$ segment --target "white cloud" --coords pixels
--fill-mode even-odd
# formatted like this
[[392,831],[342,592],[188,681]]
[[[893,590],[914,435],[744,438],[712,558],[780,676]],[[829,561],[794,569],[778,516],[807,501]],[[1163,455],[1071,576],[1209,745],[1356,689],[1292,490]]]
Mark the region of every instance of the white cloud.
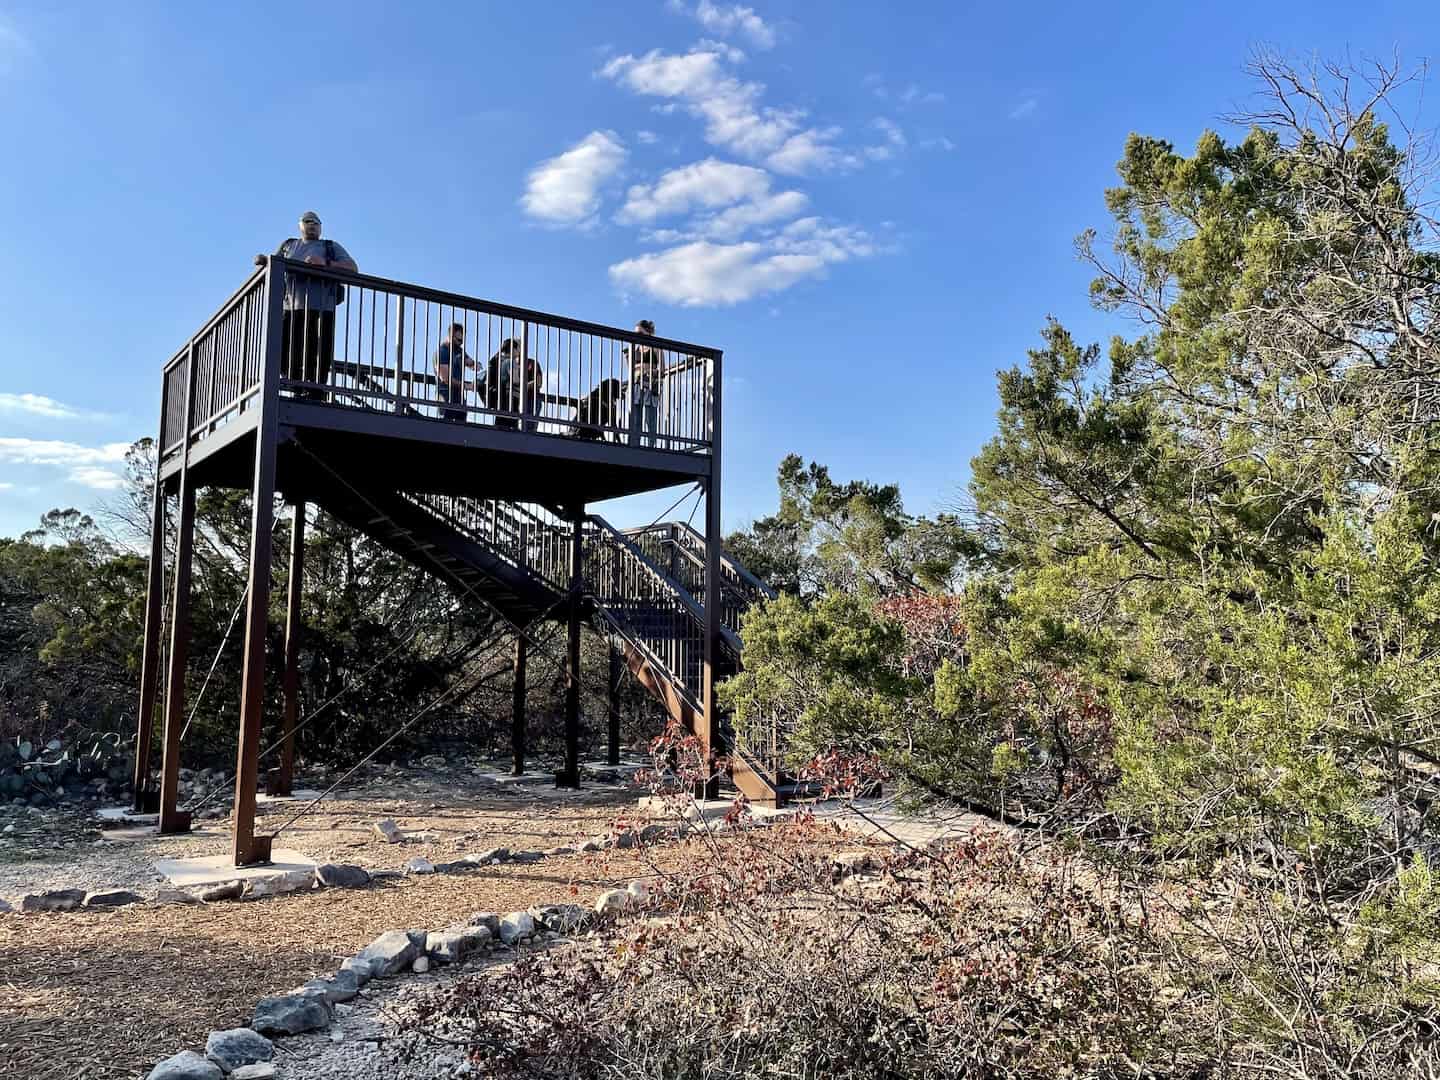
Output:
[[0,491],[4,491],[13,490],[15,486],[13,483],[0,481]]
[[628,152],[613,132],[595,130],[570,149],[536,166],[529,175],[521,204],[527,214],[542,221],[559,225],[584,225],[592,221],[600,206],[600,189],[622,168]]
[[668,105],[680,104],[705,123],[706,141],[752,159],[762,160],[778,171],[793,173],[853,167],[860,159],[831,145],[841,132],[838,128],[803,128],[804,110],[762,105],[763,84],[738,80],[725,69],[725,54],[717,48],[701,44],[684,54],[668,54],[656,49],[640,57],[625,55],[611,59],[599,73],[640,95],[669,99]]
[[695,44],[694,48],[719,54],[724,59],[732,64],[744,63],[747,58],[745,52],[739,48],[725,42],[708,39],[701,39]]
[[713,157],[664,173],[654,185],[632,185],[617,220],[623,223],[648,223],[664,217],[677,216],[698,208],[713,209],[755,199],[766,194],[771,183],[768,175],[763,169],[719,161]]
[[844,226],[826,226],[814,216],[791,224],[772,240],[720,244],[701,239],[656,253],[648,253],[611,266],[610,277],[622,290],[635,291],[661,301],[688,307],[733,305],[763,294],[782,291],[806,279],[823,274],[829,265],[877,253],[877,247],[862,230]]
[[756,241],[721,246],[702,240],[656,253],[648,253],[611,266],[610,277],[621,289],[637,291],[659,300],[688,307],[732,305],[764,293],[779,291],[824,269],[824,262],[815,256],[775,254]]
[[763,197],[727,209],[700,223],[701,230],[708,236],[715,239],[733,239],[753,228],[793,217],[804,211],[810,202],[808,198],[802,191],[788,190]]
[[863,152],[870,160],[881,161],[888,160],[905,149],[908,145],[908,141],[902,129],[892,121],[884,117],[874,119],[871,126],[880,132],[885,140],[882,144],[865,147]]
[[66,468],[69,481],[100,490],[111,490],[124,486],[123,478],[108,467],[123,463],[129,443],[111,443],[95,447],[57,440],[40,440],[16,437],[0,437],[0,464]]
[[1017,120],[1025,118],[1035,113],[1039,104],[1038,99],[1034,97],[1027,97],[1009,111],[1009,118],[1013,120]]
[[113,472],[97,467],[80,467],[71,470],[68,477],[70,481],[92,489],[104,491],[119,490],[125,486],[124,478]]
[[945,95],[941,92],[924,90],[912,82],[899,96],[901,101],[905,104],[938,104],[945,102]]
[[42,395],[23,393],[0,392],[0,412],[19,412],[54,419],[83,419],[94,415],[74,408],[56,400]]
[[855,167],[861,162],[859,156],[832,146],[832,141],[841,131],[837,128],[823,129],[810,129],[791,136],[776,150],[765,158],[767,164],[778,172],[793,175],[803,175],[808,173]]
[[655,132],[647,130],[641,130],[636,132],[635,137],[638,142],[645,145],[653,145],[658,141],[659,137]]
[[775,29],[751,8],[736,4],[730,5],[717,4],[710,0],[700,0],[693,9],[680,0],[671,0],[669,7],[673,10],[692,16],[709,32],[723,37],[738,34],[746,38],[751,44],[763,50],[773,48],[777,40]]
[[924,139],[919,143],[920,149],[936,149],[949,152],[957,149],[957,144],[947,137],[943,136]]

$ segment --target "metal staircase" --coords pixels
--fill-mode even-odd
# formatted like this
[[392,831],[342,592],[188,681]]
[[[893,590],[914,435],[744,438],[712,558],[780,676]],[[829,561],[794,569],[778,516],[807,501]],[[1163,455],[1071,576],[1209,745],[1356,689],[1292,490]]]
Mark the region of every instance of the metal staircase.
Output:
[[[369,488],[348,469],[317,459],[321,467],[305,486],[304,497],[416,566],[435,575],[520,627],[561,612],[570,591],[573,523],[545,506]],[[580,588],[585,617],[620,650],[631,673],[687,731],[697,729],[704,659],[705,560],[703,537],[685,524],[671,522],[623,532],[595,514],[582,521]],[[798,790],[782,773],[781,748],[773,737],[763,747],[749,744],[721,725],[733,783],[753,803],[776,806]],[[776,594],[728,556],[722,557],[722,618],[719,678],[737,671],[743,648],[738,632],[741,615],[753,602]]]

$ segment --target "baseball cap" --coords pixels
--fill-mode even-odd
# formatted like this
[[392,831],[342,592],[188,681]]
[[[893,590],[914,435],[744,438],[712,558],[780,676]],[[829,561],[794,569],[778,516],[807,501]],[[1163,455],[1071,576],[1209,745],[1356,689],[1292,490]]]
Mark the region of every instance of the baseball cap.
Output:
[[306,210],[301,216],[299,220],[303,222],[313,221],[317,223],[321,223],[321,220],[318,214],[312,210]]

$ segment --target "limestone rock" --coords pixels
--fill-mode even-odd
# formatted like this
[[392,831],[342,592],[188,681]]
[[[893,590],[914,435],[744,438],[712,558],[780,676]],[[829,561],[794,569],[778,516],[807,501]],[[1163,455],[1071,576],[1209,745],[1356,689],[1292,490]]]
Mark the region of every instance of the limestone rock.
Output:
[[488,929],[492,937],[499,937],[501,918],[498,914],[491,912],[478,912],[471,915],[468,922],[471,927],[483,926]]
[[113,889],[87,893],[84,900],[84,908],[115,908],[143,902],[144,897],[133,891],[121,889]]
[[572,904],[537,906],[530,909],[530,913],[546,930],[569,933],[579,929],[584,923],[586,912],[580,906]]
[[599,851],[603,849],[603,843],[594,839],[588,839],[580,845],[578,850],[582,853],[590,853]]
[[13,912],[15,910],[10,903],[0,898],[0,914],[9,913]]
[[270,1061],[274,1055],[274,1047],[270,1040],[250,1028],[211,1031],[206,1043],[206,1057],[220,1067],[223,1072],[230,1073],[237,1068],[254,1063]]
[[574,847],[561,845],[546,850],[543,854],[548,857],[553,857],[573,855],[576,850]]
[[185,890],[170,888],[161,888],[153,898],[152,903],[159,905],[168,904],[192,904],[200,902],[198,897]]
[[200,899],[205,902],[214,902],[237,899],[241,896],[243,889],[243,883],[239,880],[235,880],[210,887],[200,893]]
[[544,854],[539,851],[519,851],[517,852],[511,852],[508,861],[523,864],[528,864],[537,862],[544,858]]
[[194,1051],[184,1051],[157,1064],[147,1076],[146,1080],[223,1080],[224,1075],[220,1067]]
[[324,887],[356,888],[368,885],[371,876],[361,867],[348,864],[334,864],[329,863],[318,866],[314,872],[315,880]]
[[361,958],[369,961],[373,975],[384,976],[393,975],[409,966],[420,950],[408,931],[388,931],[376,939],[359,954]]
[[279,895],[312,887],[314,882],[313,870],[301,869],[249,879],[244,882],[242,895],[252,897]]
[[264,998],[257,1004],[251,1027],[263,1034],[297,1034],[326,1027],[330,1023],[332,1011],[323,994],[291,994],[275,997]]
[[353,1000],[359,993],[360,983],[355,972],[351,970],[340,970],[336,975],[326,979],[317,979],[305,984],[304,991],[320,991],[329,1005]]
[[393,819],[387,818],[375,823],[374,830],[389,843],[401,843],[405,836]]
[[830,858],[831,876],[837,879],[853,875],[879,870],[879,861],[871,852],[865,851],[839,852]]
[[609,913],[623,911],[628,902],[628,893],[623,890],[609,890],[600,894],[595,901],[594,909],[597,914],[603,915]]
[[429,971],[430,967],[430,960],[426,955],[420,955],[412,962],[411,969],[415,974],[423,974]]
[[500,921],[499,936],[502,942],[508,945],[515,943],[520,938],[528,937],[535,932],[535,920],[529,913],[516,911],[508,914]]
[[49,912],[74,910],[82,904],[86,896],[85,889],[55,889],[27,895],[21,898],[20,908],[21,912]]
[[358,986],[362,987],[368,983],[372,976],[371,960],[360,956],[348,958],[341,963],[340,972],[348,972],[355,977]]
[[406,864],[405,869],[407,873],[419,875],[428,874],[433,874],[435,871],[435,866],[428,860],[422,857],[417,857],[409,860]]
[[651,888],[645,881],[636,880],[629,885],[626,890],[631,902],[636,905],[645,904],[651,897]]
[[275,1064],[267,1062],[242,1066],[230,1073],[230,1080],[273,1080],[277,1075]]

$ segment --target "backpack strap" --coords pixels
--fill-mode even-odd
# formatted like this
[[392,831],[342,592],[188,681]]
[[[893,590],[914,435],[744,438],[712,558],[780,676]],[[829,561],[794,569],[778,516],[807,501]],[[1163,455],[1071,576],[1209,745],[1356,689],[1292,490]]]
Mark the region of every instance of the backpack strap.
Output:
[[335,248],[335,243],[327,238],[324,242],[326,250],[326,261],[332,263],[336,261]]
[[291,245],[295,242],[295,238],[288,238],[280,244],[275,253],[276,256],[284,257],[288,257],[288,251]]

